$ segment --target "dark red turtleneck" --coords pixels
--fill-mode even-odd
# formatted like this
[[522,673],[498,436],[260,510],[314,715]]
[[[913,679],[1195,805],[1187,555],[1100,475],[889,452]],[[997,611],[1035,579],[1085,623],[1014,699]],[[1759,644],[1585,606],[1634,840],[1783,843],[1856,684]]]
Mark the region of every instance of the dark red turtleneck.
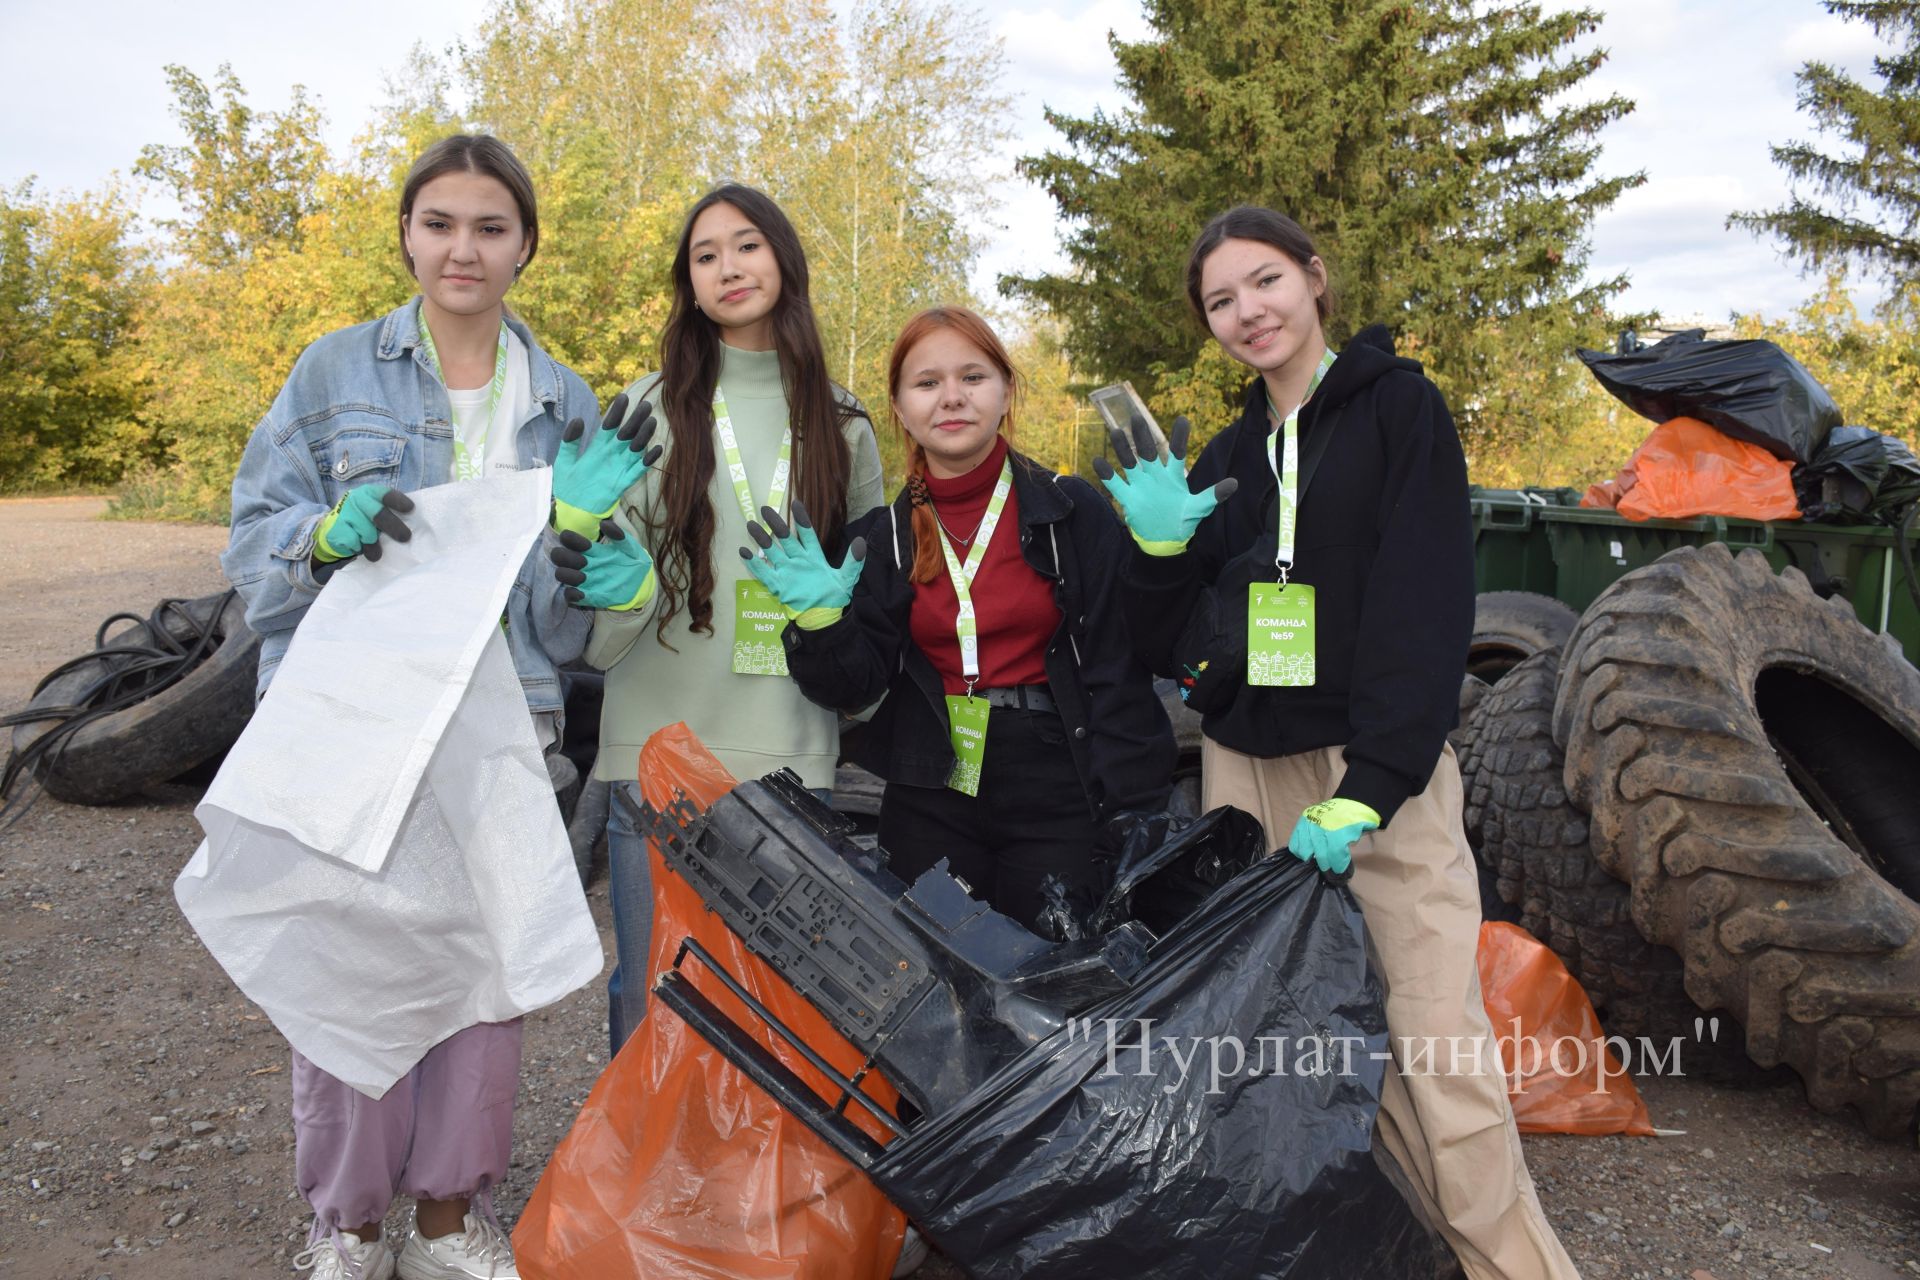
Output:
[[[971,587],[979,643],[980,689],[1046,683],[1045,650],[1061,622],[1050,581],[1032,569],[1022,557],[1016,493],[1010,491],[993,537]],[[932,583],[918,584],[911,612],[911,636],[941,677],[946,694],[965,693],[957,631],[958,601],[944,564]],[[949,479],[925,476],[932,501],[956,557],[964,564],[974,533],[982,522],[1009,446],[1003,436],[987,459],[966,475]]]

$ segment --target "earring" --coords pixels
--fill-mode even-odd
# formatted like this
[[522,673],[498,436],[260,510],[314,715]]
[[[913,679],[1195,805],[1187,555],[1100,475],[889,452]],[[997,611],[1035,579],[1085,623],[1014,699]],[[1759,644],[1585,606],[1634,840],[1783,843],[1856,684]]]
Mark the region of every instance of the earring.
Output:
[[694,310],[698,311],[702,310],[701,309],[700,305],[696,299],[692,304]]
[[515,280],[519,279],[526,265],[523,261],[515,264],[513,274]]

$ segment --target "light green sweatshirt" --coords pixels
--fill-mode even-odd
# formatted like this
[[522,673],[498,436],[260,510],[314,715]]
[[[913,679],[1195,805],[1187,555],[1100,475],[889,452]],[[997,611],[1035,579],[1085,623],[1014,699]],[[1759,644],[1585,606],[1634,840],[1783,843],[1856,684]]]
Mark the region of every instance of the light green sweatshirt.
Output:
[[[838,750],[837,714],[806,700],[795,681],[781,676],[735,674],[731,669],[735,618],[735,582],[752,579],[737,551],[750,541],[717,436],[714,474],[707,493],[714,509],[712,635],[691,632],[685,602],[666,628],[667,649],[655,635],[655,623],[663,592],[657,589],[651,603],[629,613],[596,611],[585,658],[606,673],[597,779],[634,781],[640,746],[660,727],[684,721],[734,776],[744,781],[786,766],[796,771],[810,788],[831,787]],[[765,504],[788,416],[776,353],[743,351],[723,346],[720,386],[730,413],[756,511]],[[653,469],[622,498],[616,517],[631,536],[645,537],[646,515],[659,498],[660,476],[675,465],[655,375],[647,375],[628,389],[630,399],[648,399],[661,423],[655,437],[667,450]],[[858,416],[843,425],[851,456],[847,519],[855,519],[885,502],[881,464],[872,425]]]

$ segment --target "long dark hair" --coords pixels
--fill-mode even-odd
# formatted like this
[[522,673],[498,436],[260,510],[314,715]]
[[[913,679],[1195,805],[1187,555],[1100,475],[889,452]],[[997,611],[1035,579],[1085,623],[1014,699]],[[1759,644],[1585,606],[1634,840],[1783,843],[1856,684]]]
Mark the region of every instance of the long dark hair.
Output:
[[537,206],[531,176],[513,151],[497,138],[485,135],[455,134],[433,143],[415,160],[404,183],[399,208],[399,248],[410,275],[416,272],[406,249],[405,229],[420,190],[434,179],[451,172],[470,172],[492,177],[506,187],[515,202],[526,235],[526,254],[522,267],[532,262],[540,239]]
[[[1185,275],[1186,294],[1193,313],[1204,329],[1208,328],[1201,298],[1201,279],[1204,262],[1225,240],[1238,239],[1259,242],[1277,249],[1289,258],[1305,273],[1311,274],[1310,264],[1316,255],[1311,238],[1294,219],[1266,207],[1243,205],[1229,209],[1210,220],[1195,239],[1189,251]],[[1324,324],[1334,312],[1335,300],[1330,281],[1325,278],[1323,261],[1322,290],[1315,300],[1319,319]]]
[[690,272],[690,243],[695,220],[714,204],[730,204],[760,231],[780,270],[780,290],[770,316],[794,440],[793,493],[803,501],[825,546],[837,553],[844,524],[852,457],[841,428],[857,411],[840,403],[830,377],[810,301],[810,275],[805,253],[790,220],[766,194],[744,185],[728,182],[708,192],[688,210],[672,264],[673,300],[663,335],[659,397],[671,434],[671,449],[662,475],[661,498],[649,520],[648,541],[656,556],[662,599],[655,633],[664,645],[667,624],[685,605],[692,630],[712,633],[713,543],[716,521],[708,491],[716,466],[712,402],[721,364],[719,326],[696,307]]

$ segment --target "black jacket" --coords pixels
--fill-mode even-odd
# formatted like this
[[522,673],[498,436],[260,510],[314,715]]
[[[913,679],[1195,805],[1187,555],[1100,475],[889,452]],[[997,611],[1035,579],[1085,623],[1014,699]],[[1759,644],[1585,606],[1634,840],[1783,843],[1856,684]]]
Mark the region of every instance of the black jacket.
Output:
[[[1102,819],[1124,809],[1164,809],[1176,755],[1170,722],[1126,636],[1117,598],[1128,535],[1103,496],[1079,478],[1057,476],[1016,452],[1010,452],[1023,559],[1052,583],[1061,621],[1043,660],[1093,818]],[[783,633],[790,673],[811,700],[837,710],[852,712],[886,695],[863,734],[856,760],[891,784],[944,787],[954,762],[942,681],[911,637],[910,615],[915,589],[909,578],[915,550],[909,499],[904,491],[889,508],[878,509],[849,527],[847,536],[865,536],[869,553],[851,605],[836,624],[813,632],[790,624]]]
[[[1447,406],[1415,361],[1396,357],[1383,325],[1360,332],[1336,360],[1299,419],[1303,481],[1290,579],[1316,590],[1316,684],[1303,688],[1248,687],[1244,681],[1244,639],[1228,705],[1203,718],[1203,732],[1226,747],[1263,758],[1330,746],[1344,745],[1347,769],[1337,795],[1368,804],[1387,822],[1408,797],[1424,790],[1455,722],[1474,611],[1473,549],[1464,457]],[[1210,616],[1244,636],[1248,584],[1276,581],[1277,495],[1263,385],[1257,378],[1248,389],[1241,418],[1209,443],[1190,472],[1194,491],[1233,475],[1240,489],[1202,522],[1184,553],[1156,558],[1134,548],[1126,567],[1126,610],[1137,651],[1153,671],[1178,677],[1174,657],[1197,616]]]

